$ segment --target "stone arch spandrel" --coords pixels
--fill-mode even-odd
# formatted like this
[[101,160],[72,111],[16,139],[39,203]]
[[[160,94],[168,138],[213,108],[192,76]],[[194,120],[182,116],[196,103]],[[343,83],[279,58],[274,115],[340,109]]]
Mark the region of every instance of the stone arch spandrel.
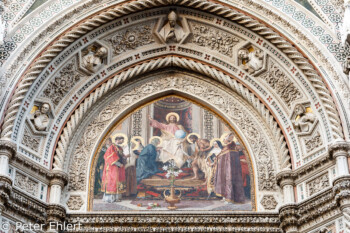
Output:
[[[67,153],[66,164],[65,170],[67,169],[70,175],[70,180],[67,191],[73,193],[86,193],[88,188],[87,178],[90,173],[90,164],[92,160],[93,151],[97,149],[99,143],[95,138],[102,138],[106,130],[124,115],[130,112],[131,108],[136,108],[135,103],[142,104],[144,100],[145,102],[165,93],[181,93],[185,96],[196,100],[203,104],[212,108],[231,124],[242,136],[242,140],[246,144],[250,154],[254,156],[252,159],[255,175],[257,195],[257,199],[261,199],[261,194],[265,192],[279,195],[275,179],[277,163],[276,158],[277,148],[271,140],[271,134],[268,128],[265,124],[258,123],[260,118],[256,113],[246,102],[230,91],[223,87],[214,86],[216,84],[183,74],[176,75],[172,74],[165,78],[161,74],[151,77],[127,85],[119,91],[112,94],[99,103],[99,107],[94,111],[89,112],[83,124],[79,127]],[[106,100],[111,99],[113,95],[114,99],[112,103]]]

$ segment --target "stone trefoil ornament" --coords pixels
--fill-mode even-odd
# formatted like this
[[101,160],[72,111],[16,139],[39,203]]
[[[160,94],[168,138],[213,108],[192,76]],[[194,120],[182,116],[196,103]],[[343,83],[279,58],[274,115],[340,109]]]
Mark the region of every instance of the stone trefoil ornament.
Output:
[[180,44],[184,43],[187,37],[189,36],[190,32],[188,24],[185,18],[179,19],[178,15],[173,11],[172,11],[167,15],[167,20],[161,19],[158,22],[154,31],[155,35],[161,43],[180,43]]
[[50,109],[50,105],[47,103],[43,103],[40,108],[40,110],[36,110],[33,115],[32,117],[32,121],[37,131],[44,131],[46,130],[49,123],[49,119],[50,119],[48,114]]

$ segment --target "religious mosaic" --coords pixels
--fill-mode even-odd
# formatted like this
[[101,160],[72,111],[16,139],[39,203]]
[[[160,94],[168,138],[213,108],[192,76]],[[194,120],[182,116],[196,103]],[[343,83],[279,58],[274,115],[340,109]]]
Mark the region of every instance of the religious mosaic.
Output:
[[[169,96],[147,105],[136,111],[120,122],[105,136],[93,160],[94,168],[90,186],[93,190],[92,211],[135,210],[229,210],[233,211],[252,210],[251,195],[251,163],[245,147],[241,142],[238,135],[219,117],[196,104],[176,96]],[[210,120],[217,123],[211,125],[211,133],[207,134],[208,114],[211,114]]]

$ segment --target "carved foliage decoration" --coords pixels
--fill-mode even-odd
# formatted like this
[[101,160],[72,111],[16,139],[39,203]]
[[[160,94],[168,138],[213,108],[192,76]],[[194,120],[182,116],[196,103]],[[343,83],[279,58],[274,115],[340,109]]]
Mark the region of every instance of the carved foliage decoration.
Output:
[[135,86],[108,105],[105,109],[99,112],[97,116],[88,126],[84,127],[84,130],[72,154],[69,171],[69,191],[84,191],[86,186],[86,170],[88,166],[89,157],[97,139],[101,137],[102,132],[111,122],[116,116],[130,108],[130,106],[148,96],[152,96],[157,92],[162,92],[165,90],[173,89],[189,93],[218,108],[240,127],[248,141],[256,157],[257,163],[259,190],[276,190],[275,172],[274,163],[272,159],[273,152],[260,126],[253,121],[253,117],[247,117],[251,115],[242,105],[242,104],[230,95],[216,87],[205,82],[193,79],[188,79],[181,77],[162,77],[148,82],[136,87]]
[[34,196],[37,196],[38,194],[38,189],[39,183],[22,174],[18,172],[16,172],[14,181],[14,185],[16,186],[22,190]]
[[273,195],[264,195],[261,201],[262,206],[263,204],[264,209],[269,210],[274,210],[276,208],[277,204],[278,204]]
[[67,203],[66,203],[70,211],[71,210],[80,210],[80,209],[84,203],[84,202],[81,197],[80,195],[73,195],[68,199]]
[[22,142],[22,144],[26,146],[34,151],[38,152],[39,146],[40,146],[40,142],[41,138],[39,137],[34,137],[32,134],[29,129],[25,128],[24,131]]
[[260,77],[264,79],[271,88],[275,90],[275,91],[285,103],[289,106],[291,106],[291,103],[296,100],[302,98],[302,94],[299,90],[298,88],[280,67],[272,61],[270,59],[270,65],[269,63],[268,71],[264,74],[260,76]]
[[59,103],[63,98],[72,88],[81,78],[83,76],[77,72],[76,61],[76,59],[74,59],[66,65],[59,73],[48,85],[44,90],[43,92],[43,96],[48,98],[51,99],[51,100],[54,105],[58,105]]
[[326,173],[320,176],[315,179],[314,179],[307,183],[307,185],[309,193],[308,192],[309,196],[310,196],[328,187],[329,187],[329,177],[328,173]]
[[240,40],[240,39],[228,33],[218,29],[215,29],[206,25],[192,22],[191,24],[192,28],[193,34],[192,38],[190,42],[194,43],[200,46],[209,48],[218,52],[225,55],[232,57],[233,54],[232,49]]
[[152,29],[154,26],[154,22],[150,23],[149,23],[132,27],[119,31],[110,37],[105,39],[105,41],[109,43],[113,48],[114,52],[114,55],[118,55],[127,51],[135,49],[138,47],[153,43],[154,41],[153,37],[152,36]]
[[317,148],[323,144],[322,138],[319,132],[317,132],[317,134],[308,139],[305,139],[305,143],[306,151],[307,153]]

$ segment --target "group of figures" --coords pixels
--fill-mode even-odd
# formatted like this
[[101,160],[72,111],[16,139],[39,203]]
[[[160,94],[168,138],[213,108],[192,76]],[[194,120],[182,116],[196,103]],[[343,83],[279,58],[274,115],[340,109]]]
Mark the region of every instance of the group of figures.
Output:
[[151,137],[148,145],[145,145],[143,138],[139,136],[129,137],[122,133],[118,133],[106,139],[106,150],[102,150],[100,156],[101,158],[96,166],[103,171],[101,178],[100,187],[105,202],[117,202],[122,200],[122,195],[127,196],[131,196],[137,194],[137,186],[141,183],[163,172],[162,167],[166,167],[170,164],[174,164],[178,170],[185,169],[190,170],[191,175],[187,180],[201,181],[201,186],[205,186],[209,196],[215,196],[227,202],[242,203],[250,199],[250,178],[248,165],[243,148],[236,139],[234,133],[230,132],[226,132],[219,138],[214,138],[210,140],[201,138],[199,134],[195,133],[187,133],[185,129],[179,122],[179,116],[176,112],[171,112],[166,115],[166,123],[162,123],[149,117],[150,127],[161,130],[161,135]]

